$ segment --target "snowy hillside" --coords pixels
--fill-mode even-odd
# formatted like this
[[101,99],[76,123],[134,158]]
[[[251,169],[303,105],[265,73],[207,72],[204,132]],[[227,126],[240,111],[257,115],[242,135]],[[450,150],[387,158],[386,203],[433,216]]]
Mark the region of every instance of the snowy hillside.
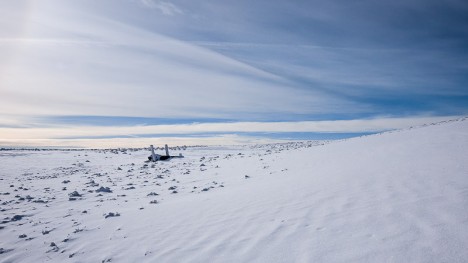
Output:
[[468,119],[457,121],[329,143],[298,143],[237,147],[201,147],[173,150],[174,154],[182,153],[186,157],[167,162],[145,163],[149,152],[128,150],[114,151],[0,151],[0,204],[2,222],[0,226],[0,262],[466,262],[468,255]]

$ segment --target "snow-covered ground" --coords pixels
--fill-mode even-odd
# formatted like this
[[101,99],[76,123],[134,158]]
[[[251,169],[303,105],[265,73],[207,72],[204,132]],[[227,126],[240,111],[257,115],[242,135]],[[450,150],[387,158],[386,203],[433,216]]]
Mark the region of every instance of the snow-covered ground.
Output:
[[186,157],[167,162],[145,163],[149,152],[128,150],[42,151],[0,151],[0,195],[1,201],[0,262],[334,262],[466,262],[468,256],[468,119],[461,120],[329,143],[318,142],[229,147],[201,147],[173,150],[174,154],[182,153]]

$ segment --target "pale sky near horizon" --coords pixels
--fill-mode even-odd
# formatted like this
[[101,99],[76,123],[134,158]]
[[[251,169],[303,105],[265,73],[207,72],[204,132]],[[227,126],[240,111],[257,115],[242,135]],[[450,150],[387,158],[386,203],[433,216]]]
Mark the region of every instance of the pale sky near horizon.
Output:
[[457,118],[468,114],[468,3],[464,1],[407,0],[387,1],[259,1],[119,0],[0,0],[0,145],[40,145],[48,144],[80,146],[80,140],[123,138],[139,138],[145,142],[157,137],[186,138],[187,144],[210,140],[229,143],[286,139],[326,138],[338,134],[350,136],[401,128],[428,122]]

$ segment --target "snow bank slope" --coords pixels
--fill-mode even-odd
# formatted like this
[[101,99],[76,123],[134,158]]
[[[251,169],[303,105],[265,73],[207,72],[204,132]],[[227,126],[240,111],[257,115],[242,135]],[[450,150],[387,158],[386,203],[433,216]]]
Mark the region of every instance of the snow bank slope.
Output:
[[[135,153],[130,156],[110,158],[101,153],[90,153],[95,159],[87,166],[90,171],[108,171],[108,176],[96,176],[95,181],[110,186],[115,191],[99,196],[94,193],[86,193],[80,200],[70,201],[58,190],[46,207],[36,207],[22,226],[15,222],[6,223],[4,229],[0,230],[1,245],[7,252],[0,254],[2,261],[28,261],[43,260],[81,262],[108,260],[115,262],[381,262],[464,262],[468,256],[468,165],[468,120],[460,120],[442,124],[336,142],[320,146],[283,150],[274,145],[251,149],[220,149],[186,152],[187,158],[159,164],[149,172],[116,171],[115,166],[124,167],[143,158],[147,153]],[[85,175],[77,172],[47,181],[51,188],[58,189],[63,178],[70,178],[76,190],[80,190],[92,174]],[[54,168],[53,159],[62,158],[61,165],[77,156],[64,157],[65,152],[44,158],[41,165],[50,164],[43,171]],[[11,172],[15,172],[15,162],[24,162],[26,157],[5,158]],[[158,192],[158,204],[149,204],[148,193],[153,189]],[[11,203],[7,205],[10,219],[14,209],[25,209],[25,205]],[[55,228],[47,235],[37,234],[37,225],[43,228]],[[19,240],[18,235],[24,232],[36,238],[29,241]],[[121,216],[105,218],[103,214],[111,211],[120,212]],[[156,180],[154,176],[163,174],[165,179]],[[57,245],[56,251],[49,245],[53,241]],[[128,191],[129,181],[136,189]],[[7,174],[5,181],[15,177]],[[170,186],[177,186],[174,194]],[[40,225],[47,220],[50,225]],[[74,228],[83,230],[74,233]],[[2,192],[8,187],[2,185]],[[66,237],[71,240],[60,241]],[[212,156],[205,159],[200,156]]]

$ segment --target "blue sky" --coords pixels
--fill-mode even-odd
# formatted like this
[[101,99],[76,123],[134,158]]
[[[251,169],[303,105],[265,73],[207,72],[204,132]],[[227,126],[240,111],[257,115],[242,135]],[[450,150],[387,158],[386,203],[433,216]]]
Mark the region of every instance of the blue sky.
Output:
[[338,138],[399,128],[468,115],[468,3],[464,1],[426,1],[418,0],[396,1],[281,1],[98,0],[45,0],[41,1],[4,0],[0,5],[0,145],[96,145],[109,143],[90,138],[120,138],[128,140],[118,142],[129,146],[148,143],[152,137],[190,144],[208,143],[211,136],[216,143],[239,143],[286,139]]

